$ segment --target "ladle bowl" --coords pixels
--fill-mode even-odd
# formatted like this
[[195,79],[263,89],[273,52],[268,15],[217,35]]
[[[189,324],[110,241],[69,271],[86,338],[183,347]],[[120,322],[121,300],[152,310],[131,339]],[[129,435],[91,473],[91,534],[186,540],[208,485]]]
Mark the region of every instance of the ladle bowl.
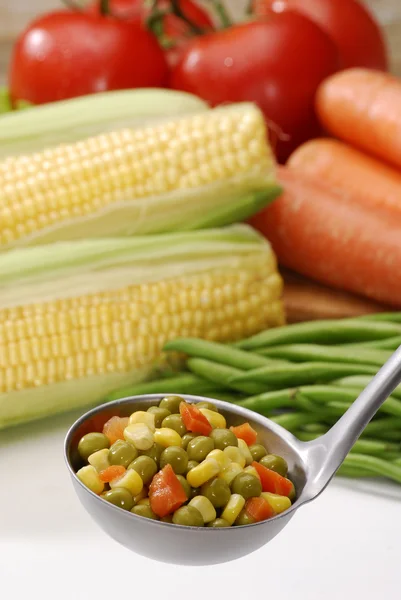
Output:
[[224,528],[207,528],[185,527],[144,518],[118,508],[90,491],[76,476],[76,471],[81,465],[77,450],[78,440],[89,431],[101,431],[104,423],[112,416],[128,416],[136,410],[144,410],[159,403],[162,398],[169,394],[158,394],[126,398],[107,403],[87,412],[72,425],[65,438],[64,453],[74,488],[83,506],[99,526],[115,540],[138,554],[158,561],[183,565],[208,565],[221,563],[237,559],[258,549],[274,538],[292,518],[298,508],[314,499],[325,489],[365,427],[386,399],[401,381],[401,348],[399,348],[380,370],[348,410],[326,434],[311,442],[301,442],[290,433],[269,419],[234,404],[198,396],[177,394],[190,403],[211,400],[226,418],[228,425],[237,425],[246,421],[257,431],[261,442],[269,451],[286,459],[289,467],[289,478],[294,482],[297,498],[291,507],[283,513],[265,521],[249,525]]

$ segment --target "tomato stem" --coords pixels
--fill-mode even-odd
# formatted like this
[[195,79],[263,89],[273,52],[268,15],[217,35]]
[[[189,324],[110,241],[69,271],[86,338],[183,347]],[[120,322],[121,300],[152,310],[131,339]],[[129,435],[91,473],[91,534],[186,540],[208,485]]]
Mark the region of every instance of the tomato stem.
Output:
[[74,0],[63,0],[63,4],[68,8],[71,10],[76,11],[81,11],[82,9],[82,7],[77,4]]
[[109,5],[109,0],[100,0],[100,13],[105,16],[110,14]]
[[185,22],[189,26],[193,33],[199,35],[204,33],[203,29],[199,27],[199,26],[186,16],[182,9],[180,0],[171,0],[171,12]]
[[231,19],[225,7],[221,1],[219,0],[212,0],[212,5],[220,20],[220,22],[223,28],[228,28],[232,26],[233,24]]

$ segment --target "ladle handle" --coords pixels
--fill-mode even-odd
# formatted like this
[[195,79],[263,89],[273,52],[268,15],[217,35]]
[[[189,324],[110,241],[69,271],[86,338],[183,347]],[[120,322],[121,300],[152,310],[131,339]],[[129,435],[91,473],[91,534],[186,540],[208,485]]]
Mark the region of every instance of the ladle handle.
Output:
[[345,458],[367,425],[388,397],[401,382],[401,345],[386,362],[346,412],[327,433],[315,441],[308,443],[307,462],[312,466],[308,485],[304,492],[311,498],[322,492],[343,462]]

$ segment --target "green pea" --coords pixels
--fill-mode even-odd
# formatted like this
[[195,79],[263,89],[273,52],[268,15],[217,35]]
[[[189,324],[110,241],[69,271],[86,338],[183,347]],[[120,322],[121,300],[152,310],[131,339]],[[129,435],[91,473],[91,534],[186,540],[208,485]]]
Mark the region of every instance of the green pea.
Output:
[[216,428],[211,432],[209,437],[213,440],[215,448],[220,450],[224,450],[224,448],[230,446],[234,446],[238,447],[238,440],[234,433],[228,429]]
[[215,412],[219,412],[217,407],[212,403],[207,401],[203,401],[198,403],[195,405],[199,408],[205,408]]
[[147,485],[151,481],[158,470],[158,466],[154,460],[148,456],[141,455],[137,457],[128,467],[128,469],[133,469],[139,474],[142,479],[144,484]]
[[102,433],[93,432],[85,435],[81,438],[78,444],[78,451],[82,459],[86,461],[90,455],[97,451],[104,449],[109,448],[110,442],[108,437]]
[[188,460],[188,456],[186,451],[180,447],[170,446],[165,449],[162,454],[160,460],[160,468],[162,469],[168,464],[170,464],[176,474],[183,474],[187,472]]
[[188,482],[184,476],[179,474],[177,477],[181,484],[185,492],[186,496],[188,500],[192,498],[192,489]]
[[212,438],[204,436],[198,436],[192,440],[188,443],[187,450],[189,460],[194,460],[200,463],[214,448],[214,443]]
[[172,515],[167,515],[163,517],[160,520],[163,522],[169,523],[173,523],[173,519]]
[[192,460],[191,460],[189,461],[188,462],[187,469],[187,473],[192,469],[199,465],[200,463],[196,461]]
[[161,408],[165,408],[170,411],[170,413],[174,414],[175,413],[179,413],[179,407],[181,403],[181,402],[185,402],[183,398],[179,396],[168,396],[164,398],[160,401],[159,407]]
[[201,494],[207,497],[216,509],[217,508],[224,507],[228,502],[231,496],[231,491],[229,485],[222,479],[216,478],[202,485],[201,490]]
[[272,454],[268,454],[261,458],[259,463],[269,469],[278,473],[284,477],[286,477],[288,472],[288,466],[286,461],[282,457]]
[[126,510],[130,511],[134,504],[134,500],[130,492],[126,488],[122,488],[117,487],[103,493],[102,498],[114,505]]
[[152,447],[148,450],[145,451],[141,451],[141,455],[150,457],[151,458],[155,461],[157,465],[160,463],[160,459],[161,455],[164,450],[164,447],[156,443],[154,443]]
[[197,434],[189,432],[182,436],[182,447],[186,450],[189,443],[193,438],[194,440],[196,436],[197,438]]
[[121,465],[127,468],[130,463],[137,458],[138,452],[134,446],[122,440],[118,440],[109,448],[108,458],[110,465]]
[[263,457],[267,455],[267,451],[265,447],[263,445],[259,444],[254,444],[249,447],[252,456],[254,461],[259,462]]
[[156,428],[160,428],[162,423],[165,418],[171,414],[169,410],[165,408],[161,408],[156,406],[153,406],[149,408],[147,412],[151,413],[155,415],[155,426]]
[[233,494],[239,494],[246,500],[252,497],[258,497],[262,492],[262,487],[260,479],[251,474],[242,472],[237,475],[234,479],[231,484],[231,489]]
[[162,423],[162,427],[169,428],[175,430],[181,437],[188,432],[183,422],[182,417],[178,414],[173,414],[166,416]]
[[223,527],[230,527],[230,524],[225,519],[221,518],[217,518],[213,521],[209,522],[207,526],[210,527],[218,528]]
[[195,527],[203,527],[204,523],[203,518],[199,510],[191,506],[184,506],[175,511],[173,518],[173,523],[177,525],[181,525]]
[[131,512],[139,516],[155,520],[158,520],[158,518],[149,505],[135,505],[131,510]]
[[238,516],[235,522],[235,525],[241,526],[255,523],[255,521],[251,516],[247,514],[245,510],[243,509]]

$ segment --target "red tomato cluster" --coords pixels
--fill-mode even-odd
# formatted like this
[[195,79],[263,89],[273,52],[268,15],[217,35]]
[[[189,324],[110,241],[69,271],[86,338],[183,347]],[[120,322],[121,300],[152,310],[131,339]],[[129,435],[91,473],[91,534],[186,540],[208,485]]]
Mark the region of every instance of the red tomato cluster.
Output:
[[50,13],[34,21],[16,42],[11,63],[9,79],[12,99],[38,104],[101,91],[140,87],[169,87],[194,93],[209,102],[213,106],[230,101],[255,101],[264,112],[278,159],[283,162],[300,143],[320,133],[314,110],[315,92],[321,81],[339,69],[356,66],[387,70],[387,54],[381,30],[363,4],[357,0],[253,0],[253,18],[224,29],[213,23],[211,16],[193,0],[170,1],[162,0],[156,3],[157,12],[152,12],[142,0],[110,0],[107,14],[102,14],[104,2],[96,0],[84,11],[62,11]]

